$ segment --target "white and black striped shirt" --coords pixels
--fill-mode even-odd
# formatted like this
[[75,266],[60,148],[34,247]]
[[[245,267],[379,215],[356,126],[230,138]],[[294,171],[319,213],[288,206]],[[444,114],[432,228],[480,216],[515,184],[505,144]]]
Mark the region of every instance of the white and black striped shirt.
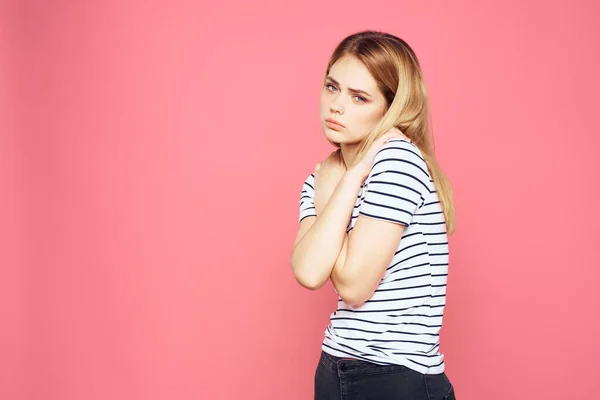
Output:
[[[374,295],[360,307],[352,309],[339,298],[337,310],[331,314],[322,347],[323,351],[338,357],[352,357],[379,364],[401,364],[422,373],[435,374],[445,371],[444,357],[439,348],[439,336],[444,311],[449,255],[445,221],[436,191],[421,153],[415,145],[402,139],[392,139],[377,153],[371,172],[359,192],[347,231],[351,232],[358,215],[403,224],[406,228],[399,246]],[[314,175],[310,174],[304,183],[301,194],[299,220],[316,215],[314,204]]]

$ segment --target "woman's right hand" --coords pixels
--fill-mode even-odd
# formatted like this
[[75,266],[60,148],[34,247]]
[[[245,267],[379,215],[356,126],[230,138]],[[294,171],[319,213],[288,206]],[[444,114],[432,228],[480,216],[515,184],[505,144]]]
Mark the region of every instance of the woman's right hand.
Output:
[[338,149],[330,154],[325,160],[315,166],[315,186],[314,203],[316,212],[318,216],[329,200],[337,185],[344,175],[346,171],[345,165],[341,157],[341,151]]

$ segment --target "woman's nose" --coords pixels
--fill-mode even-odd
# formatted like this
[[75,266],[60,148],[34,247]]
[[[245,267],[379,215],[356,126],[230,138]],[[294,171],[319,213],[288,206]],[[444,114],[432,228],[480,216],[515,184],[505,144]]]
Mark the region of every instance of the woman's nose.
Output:
[[341,113],[343,112],[343,106],[340,102],[336,100],[331,103],[330,108],[332,112]]

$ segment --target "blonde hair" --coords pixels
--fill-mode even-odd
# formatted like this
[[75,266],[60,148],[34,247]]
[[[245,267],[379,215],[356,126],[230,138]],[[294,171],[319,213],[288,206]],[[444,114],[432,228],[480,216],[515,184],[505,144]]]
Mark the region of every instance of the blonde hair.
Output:
[[[329,61],[325,75],[327,77],[333,64],[341,58],[348,56],[356,58],[365,66],[376,81],[387,102],[388,108],[386,113],[371,133],[360,144],[354,162],[360,161],[365,153],[376,139],[394,127],[400,129],[421,151],[436,189],[446,223],[447,233],[452,234],[455,228],[455,213],[452,190],[449,180],[436,161],[431,127],[428,96],[419,61],[411,47],[402,39],[387,33],[372,31],[364,31],[346,37],[335,49]],[[339,148],[339,143],[330,143]]]

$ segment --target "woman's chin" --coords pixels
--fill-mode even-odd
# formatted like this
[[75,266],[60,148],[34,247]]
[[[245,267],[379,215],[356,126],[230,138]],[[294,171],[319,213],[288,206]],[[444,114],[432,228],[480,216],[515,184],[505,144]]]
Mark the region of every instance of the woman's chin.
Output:
[[345,138],[343,134],[337,131],[331,129],[327,127],[323,129],[326,139],[332,142],[339,143],[343,143]]
[[352,146],[360,144],[360,140],[353,140],[347,136],[338,132],[325,129],[325,136],[328,141],[332,143],[335,143],[338,147],[343,146]]

